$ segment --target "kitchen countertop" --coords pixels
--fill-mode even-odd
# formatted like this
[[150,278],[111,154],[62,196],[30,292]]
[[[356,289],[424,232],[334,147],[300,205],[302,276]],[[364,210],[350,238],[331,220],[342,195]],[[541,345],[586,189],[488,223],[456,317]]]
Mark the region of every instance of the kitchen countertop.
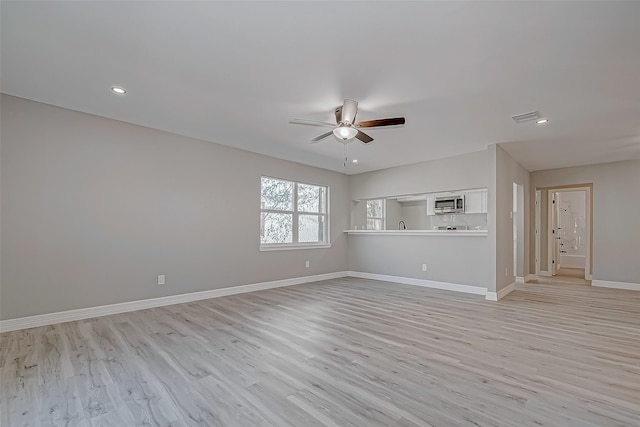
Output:
[[356,235],[415,235],[438,236],[445,236],[468,237],[475,236],[488,236],[488,230],[344,230],[345,233]]

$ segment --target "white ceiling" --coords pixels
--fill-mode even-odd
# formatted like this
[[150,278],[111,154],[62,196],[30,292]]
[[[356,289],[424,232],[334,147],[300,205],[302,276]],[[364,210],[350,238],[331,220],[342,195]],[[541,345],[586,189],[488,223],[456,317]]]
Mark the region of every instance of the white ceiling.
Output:
[[[640,158],[640,2],[342,2],[1,2],[1,89],[4,93],[351,174],[481,150],[491,143],[500,143],[529,170]],[[343,145],[332,137],[317,145],[306,142],[323,132],[322,128],[288,125],[290,117],[332,121],[332,111],[345,97],[360,101],[359,120],[406,116],[405,127],[369,131],[375,141],[367,146],[357,142],[348,144],[350,157],[358,158],[360,163],[343,168]],[[510,116],[534,110],[551,119],[549,125],[515,124]],[[112,95],[108,88],[118,84],[129,90],[126,96]]]

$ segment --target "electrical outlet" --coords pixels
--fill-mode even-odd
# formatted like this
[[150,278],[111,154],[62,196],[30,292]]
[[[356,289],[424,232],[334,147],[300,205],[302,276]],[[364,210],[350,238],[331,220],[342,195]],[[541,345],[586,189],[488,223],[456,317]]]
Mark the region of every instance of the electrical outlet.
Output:
[[157,285],[165,285],[165,276],[163,273],[162,275],[158,275]]
[[310,261],[307,260],[305,265],[307,269],[308,268],[310,267]]
[[505,277],[508,276],[508,268],[505,268]]
[[422,271],[425,272],[427,271],[427,264],[422,264]]

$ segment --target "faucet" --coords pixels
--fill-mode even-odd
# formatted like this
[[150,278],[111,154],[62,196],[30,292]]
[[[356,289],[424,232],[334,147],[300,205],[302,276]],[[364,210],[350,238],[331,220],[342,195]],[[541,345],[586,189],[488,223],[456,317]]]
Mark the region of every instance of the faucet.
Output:
[[406,225],[404,221],[402,220],[400,221],[399,222],[398,228],[399,230],[401,229],[406,230]]

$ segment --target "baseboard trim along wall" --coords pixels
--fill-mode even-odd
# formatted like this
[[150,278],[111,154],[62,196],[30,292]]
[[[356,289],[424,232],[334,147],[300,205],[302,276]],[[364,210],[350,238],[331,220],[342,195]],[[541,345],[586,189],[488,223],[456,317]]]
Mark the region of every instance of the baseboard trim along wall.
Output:
[[515,283],[514,283],[509,284],[509,285],[497,292],[487,292],[485,296],[486,300],[495,301],[499,301],[515,289]]
[[640,291],[640,284],[636,283],[621,282],[601,280],[592,280],[592,286],[599,287],[611,288],[620,289]]
[[421,279],[387,275],[352,271],[348,271],[346,275],[353,277],[391,282],[418,286],[467,293],[482,295],[486,295],[488,288],[467,285]]
[[515,283],[523,284],[535,279],[537,277],[533,274],[528,274],[523,277],[516,276],[515,281]]
[[499,292],[487,292],[487,288],[467,285],[421,279],[361,272],[351,271],[336,272],[253,284],[242,285],[210,290],[114,304],[65,311],[24,317],[14,319],[0,320],[0,333],[98,317],[134,311],[233,295],[318,281],[340,278],[348,276],[424,287],[480,295],[484,295],[487,300],[497,301],[514,289],[513,283]]
[[338,272],[308,276],[222,288],[204,291],[141,300],[65,311],[5,320],[0,320],[0,332],[6,332],[79,320],[145,309],[220,297],[257,291],[343,277],[347,276],[347,271]]

